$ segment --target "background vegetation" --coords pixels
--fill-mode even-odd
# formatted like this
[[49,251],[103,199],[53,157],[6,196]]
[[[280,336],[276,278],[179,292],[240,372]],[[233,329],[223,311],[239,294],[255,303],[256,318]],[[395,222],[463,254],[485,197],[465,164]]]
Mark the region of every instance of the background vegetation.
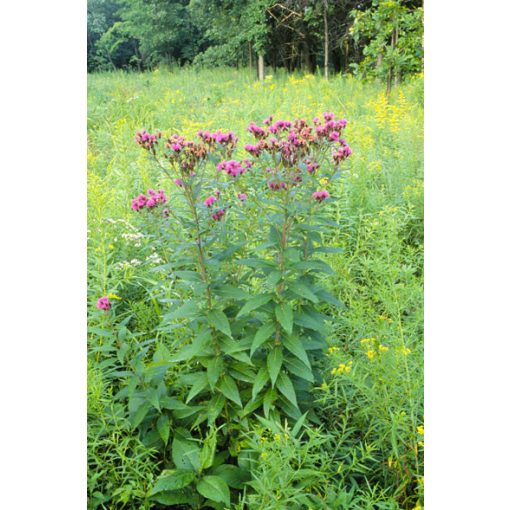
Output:
[[[193,136],[200,129],[232,129],[240,138],[240,147],[253,140],[246,130],[247,123],[274,114],[279,118],[309,118],[330,110],[350,121],[345,134],[354,153],[330,192],[340,198],[327,206],[328,215],[338,226],[326,240],[328,245],[345,251],[326,255],[335,274],[322,276],[322,285],[344,305],[327,308],[331,319],[326,354],[320,365],[321,380],[312,390],[319,420],[305,425],[306,439],[292,432],[293,426],[279,432],[254,422],[242,445],[258,455],[249,485],[238,491],[229,508],[268,509],[415,509],[423,506],[423,77],[411,77],[386,94],[386,83],[365,83],[350,76],[335,76],[328,81],[314,75],[279,71],[256,83],[250,70],[192,68],[170,71],[163,68],[141,74],[119,72],[89,75],[88,152],[89,295],[90,299],[88,384],[89,442],[89,503],[91,508],[161,508],[150,493],[163,470],[173,466],[170,450],[160,447],[154,437],[138,433],[139,418],[126,397],[135,374],[144,380],[149,393],[157,377],[157,365],[161,357],[177,351],[186,333],[162,320],[168,310],[168,273],[163,268],[172,248],[155,242],[156,236],[130,208],[130,198],[150,187],[163,187],[171,195],[173,184],[160,173],[146,154],[134,145],[134,132],[144,127]],[[95,309],[96,297],[109,293],[115,308],[114,316]],[[176,362],[164,376],[169,387],[184,366]],[[180,508],[191,508],[191,500]],[[297,496],[308,495],[307,503]]]
[[182,65],[255,67],[259,59],[272,68],[284,68],[289,71],[301,69],[311,74],[319,70],[327,77],[332,72],[352,72],[364,77],[382,77],[391,83],[422,69],[423,8],[420,0],[125,0],[88,0],[88,70],[137,69],[150,69],[162,64],[182,66]]

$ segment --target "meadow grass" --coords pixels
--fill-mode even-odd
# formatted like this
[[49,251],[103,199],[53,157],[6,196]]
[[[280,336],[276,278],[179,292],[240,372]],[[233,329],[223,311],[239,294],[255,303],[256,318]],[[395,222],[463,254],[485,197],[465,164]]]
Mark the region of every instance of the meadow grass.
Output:
[[[116,396],[122,388],[123,363],[128,358],[142,363],[157,332],[164,303],[156,291],[163,281],[151,268],[167,255],[163,248],[155,252],[149,241],[152,236],[130,210],[130,199],[150,187],[173,189],[144,152],[133,143],[135,131],[144,128],[193,137],[198,129],[232,129],[240,138],[239,148],[253,139],[245,130],[250,120],[260,123],[272,113],[277,118],[311,118],[329,110],[349,121],[345,134],[353,152],[333,193],[340,198],[328,206],[332,218],[340,225],[327,242],[344,249],[343,253],[326,255],[336,274],[323,279],[324,286],[345,304],[342,308],[330,307],[329,312],[334,318],[322,380],[315,390],[320,422],[311,427],[307,444],[260,430],[245,440],[261,457],[251,487],[232,508],[266,509],[303,508],[295,496],[300,490],[318,495],[317,509],[414,509],[423,506],[423,78],[418,76],[394,89],[390,98],[385,97],[383,85],[337,76],[328,81],[311,75],[289,75],[279,72],[260,83],[245,69],[190,70],[162,70],[141,74],[119,72],[89,75],[88,87],[88,222],[90,319],[89,346],[89,501],[91,508],[153,508],[146,494],[167,460],[146,444],[141,443],[126,420],[128,409]],[[108,319],[94,310],[96,297],[112,292],[118,295],[126,319],[113,331]],[[165,342],[179,341],[179,333],[165,337]],[[120,340],[128,338],[128,347],[119,350]]]

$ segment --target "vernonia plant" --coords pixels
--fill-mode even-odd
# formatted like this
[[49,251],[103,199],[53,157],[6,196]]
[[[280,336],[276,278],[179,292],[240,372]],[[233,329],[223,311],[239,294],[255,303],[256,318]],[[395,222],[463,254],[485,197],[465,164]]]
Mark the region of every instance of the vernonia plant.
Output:
[[[134,423],[149,440],[170,451],[171,462],[151,489],[150,498],[166,505],[187,503],[196,508],[210,507],[221,509],[230,505],[231,490],[241,490],[248,479],[251,463],[258,461],[245,446],[244,435],[262,425],[296,423],[291,433],[297,434],[305,419],[313,419],[313,405],[310,389],[318,377],[313,368],[325,345],[326,323],[322,302],[335,306],[341,304],[318,284],[317,274],[333,272],[317,255],[334,250],[321,245],[322,233],[330,226],[321,213],[330,197],[327,185],[339,177],[339,164],[352,153],[341,135],[347,121],[335,119],[329,112],[309,123],[301,119],[293,121],[265,119],[263,127],[251,122],[247,130],[255,136],[255,143],[244,146],[252,159],[233,159],[238,139],[233,133],[199,131],[197,142],[175,135],[165,139],[160,133],[137,132],[136,142],[151,155],[175,187],[172,193],[150,190],[131,201],[135,213],[164,217],[170,231],[177,232],[170,269],[173,294],[179,297],[164,318],[163,328],[186,327],[190,338],[174,355],[164,348],[155,353],[156,370],[131,384],[125,393],[129,398]],[[164,371],[173,363],[181,366],[177,380],[166,381]]]

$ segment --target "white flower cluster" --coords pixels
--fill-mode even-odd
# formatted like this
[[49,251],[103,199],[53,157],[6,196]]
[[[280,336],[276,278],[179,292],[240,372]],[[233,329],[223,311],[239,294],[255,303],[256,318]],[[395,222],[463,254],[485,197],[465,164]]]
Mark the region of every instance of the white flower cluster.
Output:
[[160,264],[164,261],[163,260],[157,253],[153,253],[146,258],[146,262],[154,264]]
[[142,264],[143,263],[139,260],[137,259],[133,259],[130,261],[126,261],[120,262],[117,264],[120,269],[126,269],[134,267],[136,267]]
[[140,232],[133,233],[135,232],[131,233],[124,233],[120,236],[125,240],[133,243],[135,247],[141,247],[141,239],[145,236]]

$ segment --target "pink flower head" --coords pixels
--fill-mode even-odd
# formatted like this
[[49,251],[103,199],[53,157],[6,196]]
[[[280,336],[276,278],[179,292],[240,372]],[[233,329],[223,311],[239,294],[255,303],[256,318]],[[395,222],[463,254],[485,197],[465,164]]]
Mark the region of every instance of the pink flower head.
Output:
[[182,187],[183,185],[183,181],[180,179],[178,178],[174,180],[174,182],[178,187]]
[[216,189],[213,192],[215,196],[216,194],[217,198],[221,193],[222,192],[218,189]]
[[144,129],[143,131],[138,131],[135,136],[136,143],[145,149],[150,150],[154,152],[154,145],[157,144],[157,139],[161,137],[161,134],[153,135],[148,132]]
[[250,122],[248,129],[249,132],[253,134],[256,138],[264,138],[267,134],[265,129],[259,126],[252,122]]
[[325,190],[322,190],[312,193],[313,198],[317,200],[319,202],[321,202],[326,199],[329,198],[330,194]]
[[219,221],[225,215],[225,211],[224,209],[220,209],[211,215],[211,216],[215,221]]
[[339,141],[339,136],[340,136],[338,132],[337,131],[333,131],[329,133],[329,140],[332,141]]
[[284,182],[280,182],[268,181],[268,186],[271,190],[276,191],[283,189],[286,189],[286,185]]
[[323,115],[323,117],[326,122],[333,121],[334,119],[334,114],[330,112],[324,112]]
[[262,124],[269,125],[272,123],[273,117],[274,116],[270,116],[264,120]]
[[180,144],[176,143],[172,143],[171,145],[171,149],[175,152],[179,153],[182,149],[182,146]]
[[245,172],[245,169],[240,162],[233,160],[228,161],[224,161],[220,162],[217,166],[218,171],[222,170],[226,172],[230,176],[234,177]]
[[213,195],[212,195],[205,199],[204,204],[205,205],[208,207],[210,207],[217,201],[217,197]]
[[352,151],[348,145],[343,140],[343,145],[337,151],[333,152],[333,160],[335,164],[338,164],[352,154]]
[[240,201],[245,201],[247,199],[247,195],[243,193],[239,193],[238,192],[237,197]]
[[245,148],[245,150],[254,156],[259,156],[260,154],[261,149],[259,145],[259,144],[254,145],[252,144],[246,144],[244,148]]
[[313,174],[318,169],[320,165],[318,163],[311,160],[306,160],[305,162],[308,173]]
[[110,310],[111,306],[111,304],[108,298],[109,297],[103,296],[105,297],[100,297],[97,301],[96,305],[97,309],[106,311]]
[[154,208],[157,204],[157,201],[155,197],[151,196],[147,202],[146,206],[150,209]]

